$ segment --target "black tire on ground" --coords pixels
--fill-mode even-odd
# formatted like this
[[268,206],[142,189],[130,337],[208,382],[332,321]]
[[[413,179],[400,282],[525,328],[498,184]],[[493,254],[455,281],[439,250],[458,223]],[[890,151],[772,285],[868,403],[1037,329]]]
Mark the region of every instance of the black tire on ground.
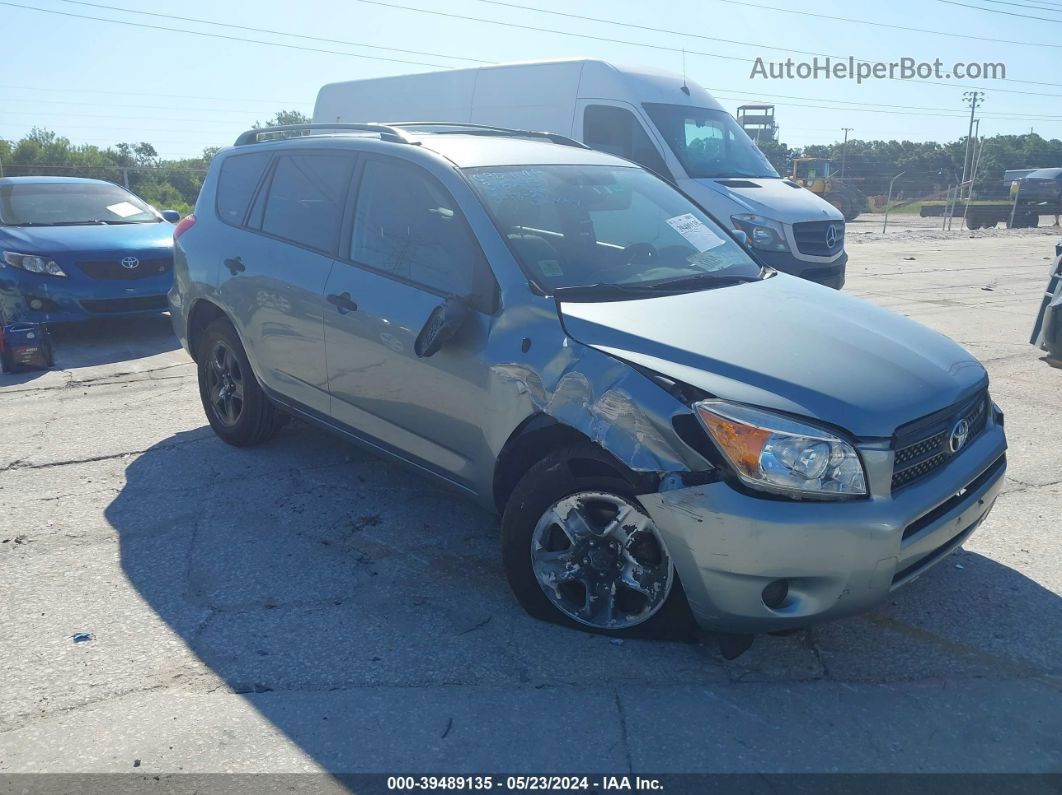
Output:
[[1025,221],[1024,226],[1028,228],[1034,228],[1038,227],[1039,223],[1039,213],[1030,213],[1025,217]]
[[588,625],[568,617],[547,598],[534,573],[531,554],[533,533],[539,520],[551,505],[568,496],[585,491],[605,492],[625,499],[639,507],[632,484],[614,472],[617,462],[599,448],[588,443],[556,451],[530,468],[519,482],[505,507],[501,523],[502,556],[504,569],[512,591],[523,608],[533,617],[588,632],[618,637],[644,637],[687,641],[696,637],[696,625],[676,571],[668,597],[655,613],[644,622],[624,629],[607,629]]
[[[287,420],[287,416],[272,403],[262,390],[252,370],[243,347],[234,329],[227,319],[219,318],[208,325],[202,335],[197,355],[199,390],[205,412],[213,430],[224,442],[240,447],[258,444],[272,438]],[[223,392],[228,396],[219,397]]]
[[976,230],[982,227],[982,221],[980,215],[976,214],[968,214],[966,220],[966,225],[969,230]]

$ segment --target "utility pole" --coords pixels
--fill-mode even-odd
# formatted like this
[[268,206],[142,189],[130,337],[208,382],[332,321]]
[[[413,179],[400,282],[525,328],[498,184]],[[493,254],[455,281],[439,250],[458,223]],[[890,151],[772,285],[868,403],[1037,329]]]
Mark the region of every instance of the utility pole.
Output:
[[970,116],[968,132],[966,140],[966,145],[962,175],[962,185],[965,185],[966,181],[971,142],[973,134],[974,118],[975,112],[978,106],[983,102],[984,96],[984,91],[971,90],[963,93],[963,101],[969,103],[970,107]]
[[846,153],[848,133],[854,130],[854,128],[844,127],[842,129],[844,133],[844,139],[842,147],[842,158],[840,176],[843,179],[845,171]]

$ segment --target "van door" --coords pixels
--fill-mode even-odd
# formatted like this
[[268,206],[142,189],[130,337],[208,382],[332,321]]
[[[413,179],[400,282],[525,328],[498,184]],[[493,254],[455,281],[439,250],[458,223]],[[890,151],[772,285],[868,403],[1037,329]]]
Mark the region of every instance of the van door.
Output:
[[337,248],[344,207],[355,158],[350,152],[320,152],[279,154],[248,215],[238,245],[225,252],[219,280],[219,292],[232,314],[258,375],[266,388],[303,406],[326,414],[330,400],[327,386],[321,297]]
[[[476,490],[475,464],[489,454],[480,423],[487,405],[488,367],[484,355],[496,288],[480,247],[453,197],[439,181],[419,166],[392,157],[364,156],[353,206],[343,233],[345,244],[326,285],[325,334],[333,419],[354,432],[470,490]],[[465,296],[473,309],[460,332],[431,357],[417,357],[413,344],[433,311],[450,296]]]
[[666,164],[658,143],[630,104],[609,100],[585,99],[579,101],[576,125],[576,138],[592,148],[631,160],[666,179],[673,180],[672,173]]

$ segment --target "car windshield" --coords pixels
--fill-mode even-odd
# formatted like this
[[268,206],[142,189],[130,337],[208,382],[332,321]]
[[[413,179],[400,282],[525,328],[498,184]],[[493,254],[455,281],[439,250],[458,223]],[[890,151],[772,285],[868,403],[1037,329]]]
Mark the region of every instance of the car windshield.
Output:
[[645,109],[690,178],[721,178],[734,177],[757,178],[778,178],[779,174],[732,117],[724,111],[679,105],[644,103]]
[[72,183],[44,183],[0,184],[0,224],[19,226],[46,226],[88,224],[119,224],[157,222],[163,220],[152,208],[137,197],[118,186],[105,183]]
[[761,270],[746,251],[691,201],[662,180],[639,168],[602,165],[538,165],[530,166],[479,167],[465,170],[470,180],[509,242],[511,249],[530,278],[546,292],[564,292],[570,300],[639,296],[652,292],[685,292],[721,286],[730,282],[760,279]]

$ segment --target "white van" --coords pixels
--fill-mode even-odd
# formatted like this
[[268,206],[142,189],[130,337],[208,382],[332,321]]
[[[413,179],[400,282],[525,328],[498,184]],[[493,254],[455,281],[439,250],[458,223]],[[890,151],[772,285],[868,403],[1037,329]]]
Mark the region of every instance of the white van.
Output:
[[839,210],[809,191],[780,176],[734,120],[706,90],[674,73],[641,68],[620,67],[600,60],[570,59],[500,65],[326,84],[318,93],[314,123],[412,121],[462,122],[560,133],[600,150],[625,157],[671,180],[722,223],[745,231],[761,260],[777,269],[840,289],[843,285],[847,255],[844,249],[844,219]]

